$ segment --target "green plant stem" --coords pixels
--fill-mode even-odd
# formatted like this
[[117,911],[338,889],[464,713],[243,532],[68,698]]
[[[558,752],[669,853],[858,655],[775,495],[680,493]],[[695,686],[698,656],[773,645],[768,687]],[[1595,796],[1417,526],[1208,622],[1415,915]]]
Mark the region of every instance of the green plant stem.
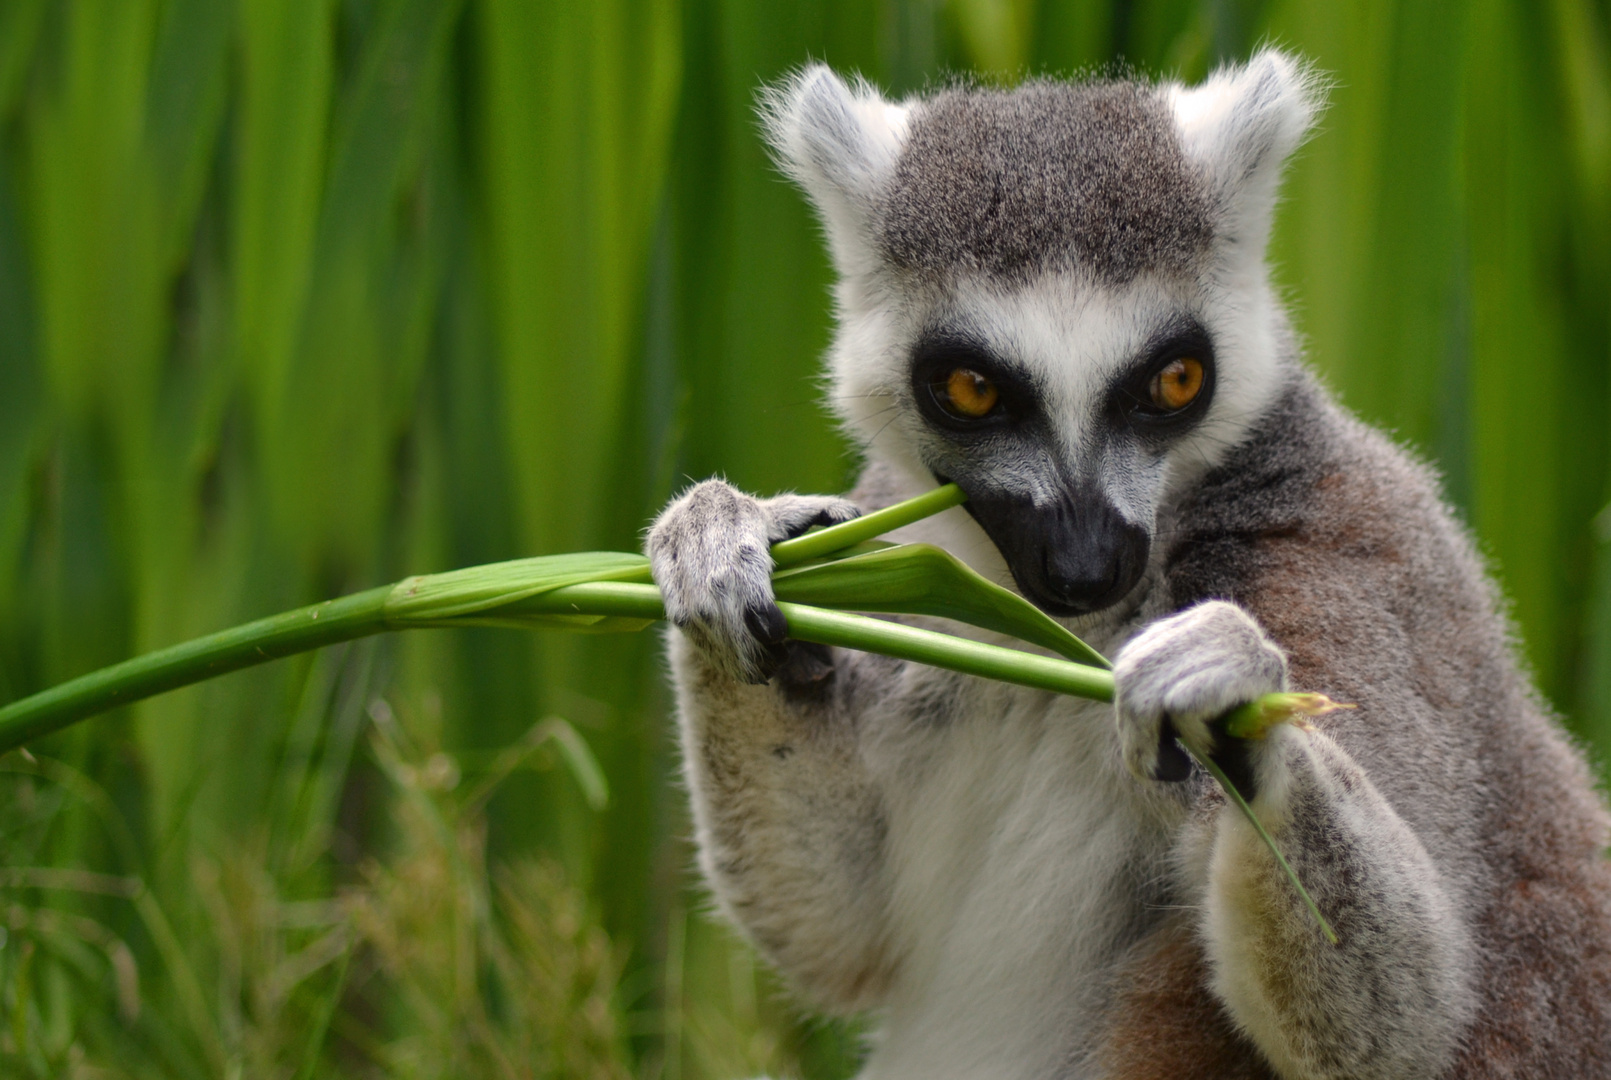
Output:
[[[1053,657],[1048,657],[874,618],[801,604],[779,602],[791,636],[799,640],[873,652],[969,674],[1098,701],[1112,701],[1114,679],[1109,671]],[[600,614],[649,619],[665,618],[656,587],[616,581],[568,586],[519,603],[516,607],[534,614]]]
[[89,716],[223,674],[326,645],[368,636],[390,629],[385,616],[385,605],[394,587],[386,586],[276,615],[137,657],[90,673],[0,708],[0,754]]
[[[587,614],[657,620],[665,617],[658,590],[652,585],[623,582],[598,582],[566,586],[504,605],[485,605],[461,616],[442,618],[426,607],[410,606],[402,616],[393,600],[396,589],[417,586],[418,578],[400,585],[384,587],[288,612],[138,657],[76,679],[0,708],[0,752],[8,751],[88,716],[203,680],[310,649],[388,631],[461,625],[494,613],[503,624],[518,623],[522,615]],[[792,636],[808,641],[875,652],[971,674],[1096,700],[1112,700],[1112,674],[1092,667],[881,620],[799,604],[782,603]],[[511,579],[511,593],[520,594],[519,582]]]
[[[585,595],[551,588],[568,573],[585,578],[595,577],[600,558],[612,563],[604,576],[635,577],[648,574],[640,556],[596,554],[540,560],[524,560],[420,577],[283,613],[141,656],[79,677],[0,708],[0,754],[89,716],[223,674],[315,648],[393,630],[472,624],[471,615],[484,622],[492,613],[517,619],[521,611],[554,611],[553,603],[521,606],[534,593],[578,599]],[[946,485],[877,512],[779,544],[772,549],[777,566],[790,566],[827,555],[961,503],[966,497],[956,485]],[[586,614],[622,613],[649,619],[664,618],[656,589],[640,584],[631,596],[603,591],[591,595],[607,607]]]

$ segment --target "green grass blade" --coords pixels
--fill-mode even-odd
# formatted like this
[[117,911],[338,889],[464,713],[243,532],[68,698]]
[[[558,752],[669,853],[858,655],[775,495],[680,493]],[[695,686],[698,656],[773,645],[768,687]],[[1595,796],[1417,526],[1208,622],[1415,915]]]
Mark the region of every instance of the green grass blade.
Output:
[[194,239],[196,220],[227,102],[228,64],[236,6],[208,0],[177,0],[165,6],[153,47],[146,104],[145,139],[153,170],[162,180],[157,193],[161,216],[163,267],[183,265]]
[[802,536],[772,545],[772,556],[776,567],[786,568],[829,555],[966,502],[966,496],[956,484],[947,484],[915,497],[845,523],[810,532]]
[[1228,797],[1237,807],[1271,853],[1287,878],[1319,925],[1324,935],[1333,946],[1339,944],[1339,937],[1320,911],[1317,905],[1252,809],[1222,770],[1209,758],[1192,756],[1214,777]]
[[1071,660],[1105,669],[1111,666],[1100,654],[1024,598],[987,580],[944,550],[927,544],[910,544],[879,550],[830,563],[781,571],[773,576],[778,599],[836,609],[937,616],[1000,632],[1050,649]]
[[15,97],[21,90],[29,63],[33,58],[34,47],[48,7],[43,0],[13,0],[0,6],[0,116],[9,113]]
[[546,722],[545,733],[558,747],[568,769],[583,791],[590,808],[597,812],[605,809],[609,802],[609,788],[604,772],[588,744],[572,725],[561,719],[555,718]]

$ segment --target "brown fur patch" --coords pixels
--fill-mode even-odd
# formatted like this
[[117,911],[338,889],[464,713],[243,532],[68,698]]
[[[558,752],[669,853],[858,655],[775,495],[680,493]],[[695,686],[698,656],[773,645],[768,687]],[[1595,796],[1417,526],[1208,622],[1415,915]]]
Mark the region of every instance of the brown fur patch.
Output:
[[1104,1080],[1275,1080],[1256,1049],[1238,1034],[1208,986],[1208,971],[1202,951],[1183,919],[1173,919],[1138,943],[1118,972],[1109,1013],[1110,1023],[1101,1037],[1095,1059]]
[[1480,977],[1489,992],[1489,1001],[1470,1033],[1465,1052],[1450,1073],[1450,1080],[1571,1077],[1577,1080],[1611,1077],[1611,1048],[1602,1037],[1611,1025],[1611,926],[1604,912],[1603,897],[1611,888],[1611,876],[1602,869],[1597,881],[1551,882],[1520,880],[1495,901],[1481,927],[1487,962]]

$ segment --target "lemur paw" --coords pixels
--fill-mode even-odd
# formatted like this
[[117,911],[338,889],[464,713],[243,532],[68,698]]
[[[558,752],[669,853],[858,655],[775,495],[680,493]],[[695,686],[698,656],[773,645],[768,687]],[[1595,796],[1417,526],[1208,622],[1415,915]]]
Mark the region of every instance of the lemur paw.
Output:
[[1190,760],[1176,742],[1177,738],[1198,757],[1217,756],[1226,748],[1218,745],[1211,723],[1240,704],[1285,687],[1286,657],[1246,611],[1226,601],[1208,601],[1151,624],[1121,649],[1114,666],[1116,716],[1122,753],[1128,769],[1140,779],[1182,781],[1190,775]]
[[654,580],[660,588],[669,620],[685,632],[718,669],[742,683],[763,683],[788,658],[785,642],[786,625],[772,593],[770,544],[798,535],[815,525],[829,525],[856,517],[860,510],[847,500],[829,497],[788,495],[760,501],[719,480],[706,480],[687,490],[660,515],[648,535],[647,548]]

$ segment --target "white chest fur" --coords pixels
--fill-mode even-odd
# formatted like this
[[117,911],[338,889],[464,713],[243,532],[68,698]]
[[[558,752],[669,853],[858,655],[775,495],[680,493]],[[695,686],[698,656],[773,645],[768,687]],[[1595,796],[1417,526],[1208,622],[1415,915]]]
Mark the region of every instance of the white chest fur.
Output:
[[893,930],[902,962],[876,1048],[863,1075],[868,1080],[958,1077],[1043,1077],[1066,1072],[1101,1002],[1103,972],[1143,918],[1143,893],[1166,841],[1161,822],[1136,803],[1137,786],[1117,763],[1109,708],[1009,687],[973,684],[952,699],[962,711],[931,726],[896,721],[869,742],[870,762],[887,794]]

